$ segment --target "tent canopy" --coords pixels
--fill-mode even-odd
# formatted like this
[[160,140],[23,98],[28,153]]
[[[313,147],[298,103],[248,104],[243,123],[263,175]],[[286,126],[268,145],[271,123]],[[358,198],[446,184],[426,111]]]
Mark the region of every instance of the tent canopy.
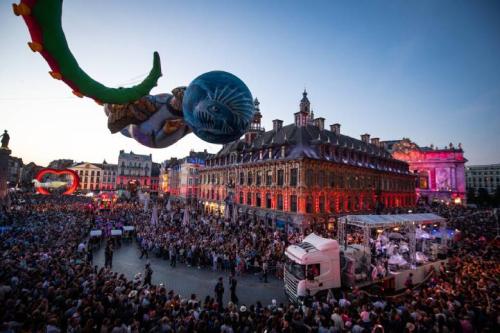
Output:
[[446,220],[442,217],[433,213],[424,213],[422,214],[405,214],[383,215],[348,215],[341,218],[340,221],[350,225],[354,225],[359,227],[382,228],[389,228],[393,226],[398,226],[412,224],[412,223],[419,224],[427,224],[443,222]]

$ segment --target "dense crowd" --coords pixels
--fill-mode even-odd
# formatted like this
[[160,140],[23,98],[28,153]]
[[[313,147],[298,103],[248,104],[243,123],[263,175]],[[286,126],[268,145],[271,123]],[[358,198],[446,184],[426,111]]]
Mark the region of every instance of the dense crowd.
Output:
[[[230,271],[235,274],[265,269],[276,271],[275,268],[282,265],[285,247],[291,242],[300,241],[301,237],[299,233],[274,230],[264,223],[259,223],[254,219],[240,219],[232,222],[221,217],[216,217],[201,210],[191,209],[184,213],[184,206],[175,204],[169,210],[165,209],[160,211],[157,223],[144,223],[140,220],[133,220],[138,242],[143,250],[164,258],[187,263],[188,266],[203,267],[221,271]],[[183,216],[187,214],[189,218]]]
[[[170,256],[171,251],[190,264],[238,271],[263,262],[278,262],[287,243],[299,235],[271,232],[257,222],[245,221],[234,224],[197,212],[193,214],[194,222],[187,224],[174,214],[160,210],[157,224],[150,224],[151,215],[141,212],[140,206],[129,203],[119,204],[113,212],[97,213],[89,207],[89,199],[76,197],[32,197],[15,204],[8,214],[8,226],[3,228],[0,237],[0,331],[5,332],[275,332],[491,332],[499,330],[499,248],[496,218],[490,211],[469,210],[461,207],[421,207],[422,211],[431,210],[449,218],[449,225],[460,230],[460,238],[452,244],[450,260],[424,284],[394,297],[372,296],[358,289],[321,300],[306,298],[303,304],[221,304],[213,296],[195,295],[184,298],[162,285],[152,285],[139,280],[131,280],[109,269],[95,267],[80,245],[88,236],[92,228],[118,223],[132,224],[136,227],[139,243],[154,254]],[[207,290],[207,295],[213,295],[213,290]]]

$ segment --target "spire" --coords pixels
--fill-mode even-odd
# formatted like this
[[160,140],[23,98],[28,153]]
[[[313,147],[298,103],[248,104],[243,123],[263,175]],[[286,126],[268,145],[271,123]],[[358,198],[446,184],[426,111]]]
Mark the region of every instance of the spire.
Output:
[[310,110],[310,102],[307,96],[308,94],[306,90],[304,88],[303,97],[300,102],[300,111],[305,113],[309,114]]
[[256,112],[260,112],[260,103],[258,99],[256,97],[254,100],[254,105]]
[[252,122],[255,124],[258,124],[260,128],[260,126],[262,115],[260,111],[260,103],[256,97],[254,100],[254,104],[255,112],[254,117]]
[[245,135],[245,142],[250,145],[260,133],[264,130],[261,126],[261,123],[262,115],[260,111],[260,103],[259,101],[256,97],[254,100],[254,106],[255,112],[250,127]]

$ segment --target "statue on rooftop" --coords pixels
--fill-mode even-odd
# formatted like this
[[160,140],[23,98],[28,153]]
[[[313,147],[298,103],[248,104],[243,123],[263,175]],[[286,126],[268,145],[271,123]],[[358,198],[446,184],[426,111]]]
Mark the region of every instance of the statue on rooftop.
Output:
[[1,148],[4,149],[9,149],[8,146],[10,139],[10,137],[7,131],[8,130],[4,130],[4,132],[0,137],[2,137],[1,144]]

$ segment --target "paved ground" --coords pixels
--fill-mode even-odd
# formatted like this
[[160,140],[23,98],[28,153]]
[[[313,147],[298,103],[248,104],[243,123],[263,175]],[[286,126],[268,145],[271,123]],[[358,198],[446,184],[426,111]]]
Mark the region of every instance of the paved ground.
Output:
[[[167,290],[171,289],[185,297],[189,297],[193,292],[201,299],[208,295],[214,297],[214,288],[219,276],[223,276],[225,289],[224,298],[224,302],[229,302],[229,285],[228,281],[229,273],[225,272],[215,272],[205,269],[200,269],[189,267],[183,264],[178,263],[176,268],[171,268],[169,262],[152,255],[148,257],[154,271],[152,280],[154,284],[162,283],[166,286]],[[269,283],[260,282],[258,275],[247,274],[237,277],[238,283],[236,292],[241,304],[252,304],[260,300],[264,306],[270,303],[272,299],[276,299],[278,303],[287,301],[283,291],[283,282],[274,277],[269,277]],[[113,262],[113,270],[123,274],[132,279],[136,273],[141,272],[144,274],[144,267],[147,261],[145,258],[139,259],[140,253],[135,243],[126,243],[114,251]],[[94,255],[94,263],[100,267],[104,265],[104,246],[102,246]]]

